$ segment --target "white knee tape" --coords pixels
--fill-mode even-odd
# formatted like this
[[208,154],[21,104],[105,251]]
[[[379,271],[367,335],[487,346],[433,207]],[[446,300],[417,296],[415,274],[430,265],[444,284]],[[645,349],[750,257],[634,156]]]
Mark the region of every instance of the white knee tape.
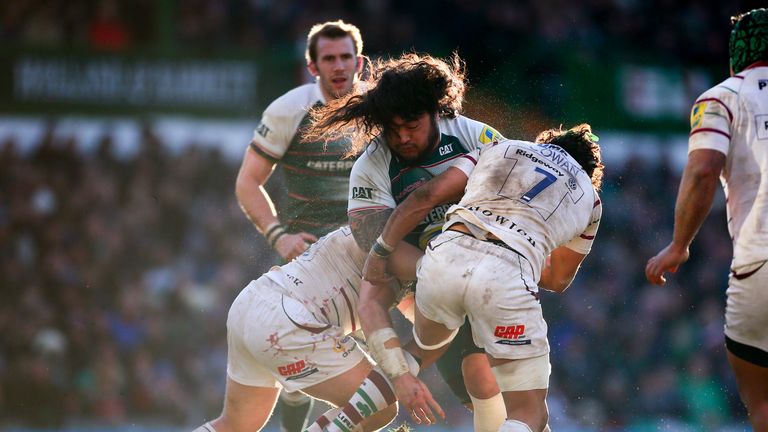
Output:
[[522,422],[515,420],[506,420],[497,431],[502,432],[533,432],[533,430],[526,424]]
[[501,392],[487,399],[479,399],[469,395],[473,405],[473,422],[475,432],[496,432],[506,419],[506,408]]
[[549,354],[541,356],[527,359],[513,360],[491,368],[501,391],[521,391],[548,388],[550,372]]
[[424,350],[436,350],[441,348],[445,346],[451,342],[455,337],[460,329],[460,327],[455,329],[449,336],[448,338],[443,341],[433,345],[426,345],[422,343],[417,334],[415,326],[412,329],[414,340],[419,347]]

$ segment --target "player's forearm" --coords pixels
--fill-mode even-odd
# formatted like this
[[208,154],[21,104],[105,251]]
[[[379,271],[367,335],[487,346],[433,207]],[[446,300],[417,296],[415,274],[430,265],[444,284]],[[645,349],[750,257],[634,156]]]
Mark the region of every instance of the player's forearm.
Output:
[[720,169],[716,166],[707,166],[701,163],[693,163],[689,161],[682,178],[675,206],[675,219],[673,239],[673,243],[677,248],[685,249],[689,247],[710,211],[714,199],[715,191],[718,186]]
[[392,213],[393,209],[387,208],[385,209],[372,209],[357,211],[350,213],[348,219],[350,228],[357,243],[361,250],[368,251],[381,233],[384,226]]
[[267,193],[262,186],[255,182],[238,178],[236,186],[236,196],[240,207],[246,216],[263,235],[266,229],[279,222],[273,203]]
[[438,205],[449,202],[454,202],[460,198],[467,181],[466,174],[453,166],[414,191],[396,208],[383,229],[382,238],[388,245],[395,245],[399,242],[409,233]]
[[361,285],[360,299],[358,305],[358,312],[360,317],[361,325],[365,334],[368,335],[378,330],[392,326],[392,321],[389,312],[389,308],[394,302],[394,293],[388,286],[376,285],[364,281]]

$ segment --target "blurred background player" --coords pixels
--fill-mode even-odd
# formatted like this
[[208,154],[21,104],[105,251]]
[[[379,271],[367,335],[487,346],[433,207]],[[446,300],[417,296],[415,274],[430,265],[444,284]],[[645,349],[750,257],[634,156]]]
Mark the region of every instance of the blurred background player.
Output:
[[[550,371],[547,325],[540,305],[539,288],[561,293],[570,285],[586,255],[590,252],[602,213],[602,205],[597,193],[601,186],[603,171],[599,147],[589,125],[583,124],[566,131],[551,129],[538,134],[536,143],[508,140],[480,148],[478,163],[467,180],[466,170],[449,170],[409,197],[393,214],[369,255],[362,289],[364,299],[370,281],[387,280],[382,271],[391,249],[420,221],[432,206],[464,192],[463,198],[447,212],[443,233],[433,239],[418,270],[414,340],[423,351],[436,351],[450,342],[468,315],[475,343],[485,349],[506,404],[506,422],[497,430],[510,432],[549,431],[546,400]],[[403,374],[395,379],[395,391],[405,409],[415,412],[429,412],[429,401],[410,397],[421,392],[423,384]]]
[[[307,134],[315,138],[338,136],[351,128],[352,154],[362,152],[352,170],[349,193],[349,222],[356,241],[363,251],[370,249],[393,209],[411,193],[434,176],[443,172],[474,149],[501,139],[501,135],[486,124],[461,116],[465,91],[465,73],[463,61],[455,53],[447,62],[427,55],[407,54],[395,59],[379,61],[372,67],[371,76],[366,82],[367,91],[337,100],[315,111]],[[472,343],[468,323],[437,367],[454,392],[465,405],[474,409],[475,426],[477,430],[495,430],[503,420],[503,402],[484,353]],[[438,232],[443,223],[447,204],[435,207],[407,238],[408,242],[423,249],[428,238]],[[379,312],[391,331],[391,319],[385,307],[364,314]],[[378,339],[371,340],[365,328],[370,350],[375,352]],[[350,410],[355,409],[355,403],[350,403]]]
[[[363,42],[358,28],[340,20],[317,24],[311,28],[307,38],[306,58],[308,71],[316,78],[316,82],[302,85],[281,96],[267,107],[246,151],[236,180],[236,195],[242,210],[281,258],[287,262],[305,251],[307,247],[319,237],[346,223],[346,198],[349,175],[354,159],[344,159],[347,143],[342,135],[332,141],[302,142],[301,132],[307,121],[307,110],[351,92],[357,83],[363,64],[362,50]],[[312,404],[311,399],[300,393],[282,392],[280,406],[281,424],[287,432],[301,431]],[[287,189],[284,203],[276,213],[272,201],[264,186],[278,162],[282,165]]]
[[765,228],[768,211],[768,94],[768,9],[757,9],[731,18],[733,26],[729,43],[731,77],[705,92],[697,99],[692,108],[688,160],[680,184],[675,209],[673,241],[646,264],[646,276],[653,284],[665,284],[665,272],[674,272],[689,258],[689,247],[710,210],[719,176],[725,190],[728,213],[728,225],[733,241],[733,255],[725,315],[725,342],[729,362],[736,376],[740,397],[746,406],[754,431],[768,432],[768,289],[768,239]]

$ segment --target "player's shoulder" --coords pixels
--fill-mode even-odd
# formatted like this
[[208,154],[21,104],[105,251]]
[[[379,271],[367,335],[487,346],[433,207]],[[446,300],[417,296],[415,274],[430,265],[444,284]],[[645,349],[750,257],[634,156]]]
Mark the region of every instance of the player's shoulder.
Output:
[[729,77],[721,82],[705,91],[696,99],[696,103],[715,100],[725,104],[728,104],[734,100],[739,94],[741,92],[744,81],[744,76],[739,75]]
[[458,137],[462,142],[467,141],[483,145],[502,140],[505,138],[492,127],[480,121],[461,115],[451,118],[445,118],[441,117],[438,121],[438,126],[442,134]]
[[303,116],[310,108],[318,103],[323,103],[322,95],[316,83],[307,83],[291,90],[279,97],[270,104],[265,111],[266,114],[277,116]]
[[362,160],[366,164],[388,162],[391,158],[391,153],[389,148],[386,144],[382,135],[379,135],[372,140],[366,145],[364,150],[359,157],[358,161]]

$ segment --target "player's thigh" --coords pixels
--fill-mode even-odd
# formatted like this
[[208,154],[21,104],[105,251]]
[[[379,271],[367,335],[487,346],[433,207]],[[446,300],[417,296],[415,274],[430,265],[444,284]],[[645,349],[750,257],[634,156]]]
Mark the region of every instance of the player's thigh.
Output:
[[281,389],[274,387],[254,387],[240,384],[231,379],[227,379],[226,394],[222,416],[213,423],[214,428],[219,432],[234,431],[256,431],[262,428],[270,417]]
[[737,380],[739,391],[747,405],[761,403],[768,403],[768,367],[763,367],[740,358],[729,351],[728,358]]

